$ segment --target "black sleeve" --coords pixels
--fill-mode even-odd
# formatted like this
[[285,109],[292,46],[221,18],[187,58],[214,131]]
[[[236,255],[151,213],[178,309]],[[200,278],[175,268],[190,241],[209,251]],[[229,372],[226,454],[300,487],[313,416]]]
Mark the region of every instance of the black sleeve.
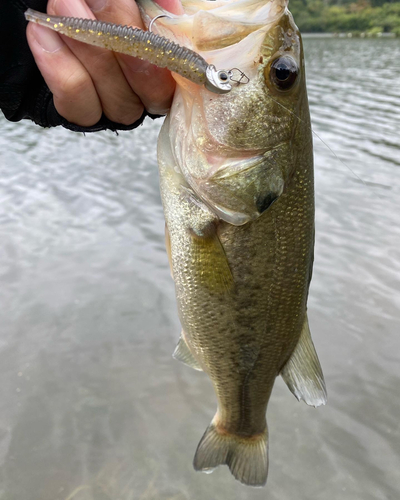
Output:
[[0,106],[6,118],[11,121],[18,121],[25,118],[30,119],[42,127],[52,127],[60,125],[71,130],[81,132],[90,132],[108,129],[113,130],[130,130],[140,125],[147,115],[145,111],[139,120],[128,126],[113,122],[103,115],[99,122],[91,127],[80,127],[69,122],[60,115],[55,108],[52,95],[36,65],[28,45],[26,37],[26,30],[27,22],[24,17],[24,12],[30,8],[46,13],[47,0],[0,0]]

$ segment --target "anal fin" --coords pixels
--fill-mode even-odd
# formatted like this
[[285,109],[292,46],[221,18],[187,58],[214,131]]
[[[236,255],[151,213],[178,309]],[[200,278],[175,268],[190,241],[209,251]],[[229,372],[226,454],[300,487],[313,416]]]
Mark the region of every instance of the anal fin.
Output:
[[182,362],[188,366],[194,369],[199,371],[203,371],[202,367],[194,357],[190,351],[185,341],[183,333],[182,333],[177,345],[173,354],[173,358]]
[[299,341],[294,351],[280,373],[290,390],[299,401],[304,400],[306,404],[316,407],[326,404],[327,399],[327,395],[324,378],[319,360],[311,338],[307,316],[306,315]]

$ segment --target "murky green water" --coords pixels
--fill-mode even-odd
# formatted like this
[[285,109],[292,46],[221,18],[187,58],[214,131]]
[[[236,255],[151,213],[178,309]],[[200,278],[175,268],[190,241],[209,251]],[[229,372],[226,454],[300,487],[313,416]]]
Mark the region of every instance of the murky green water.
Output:
[[164,245],[164,225],[159,193],[154,144],[162,121],[150,122],[132,133],[79,135],[61,129],[43,130],[29,123],[11,124],[1,119],[0,158],[0,500],[245,500],[377,500],[400,499],[400,98],[400,40],[363,40],[307,39],[308,85],[314,129],[365,183],[360,182],[319,140],[315,138],[317,217],[316,257],[309,307],[310,323],[329,389],[329,406],[315,410],[297,402],[279,379],[267,410],[270,433],[270,473],[267,488],[256,490],[241,486],[224,466],[209,476],[192,471],[194,449],[215,411],[215,397],[208,378],[170,358],[180,331]]

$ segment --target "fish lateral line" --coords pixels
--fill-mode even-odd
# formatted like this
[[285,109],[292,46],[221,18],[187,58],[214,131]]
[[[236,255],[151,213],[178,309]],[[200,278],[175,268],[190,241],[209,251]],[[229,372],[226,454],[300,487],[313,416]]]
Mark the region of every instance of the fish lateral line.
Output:
[[161,68],[165,68],[178,74],[196,84],[203,85],[208,90],[214,93],[221,94],[229,93],[232,89],[234,84],[238,85],[248,83],[249,79],[240,69],[234,68],[227,70],[223,69],[219,70],[213,65],[208,63],[200,54],[153,32],[131,27],[95,20],[70,17],[51,16],[28,8],[24,15],[27,20],[49,28],[66,36],[85,43],[101,47],[111,51],[123,53],[149,62]]

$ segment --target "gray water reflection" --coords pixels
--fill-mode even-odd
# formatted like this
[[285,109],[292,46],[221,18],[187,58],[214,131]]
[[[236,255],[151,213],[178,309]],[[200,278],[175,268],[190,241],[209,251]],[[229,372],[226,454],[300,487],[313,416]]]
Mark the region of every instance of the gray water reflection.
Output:
[[0,231],[0,328],[0,500],[8,500],[267,499],[392,500],[400,497],[400,371],[399,367],[400,283],[400,171],[399,167],[400,91],[400,42],[396,40],[363,40],[307,39],[308,88],[315,131],[366,184],[362,183],[315,138],[317,203],[316,261],[309,306],[310,323],[327,380],[330,398],[328,407],[316,410],[298,403],[278,379],[269,408],[271,474],[266,489],[256,490],[240,486],[224,467],[208,476],[193,472],[191,462],[197,443],[215,411],[215,398],[207,377],[170,359],[180,330],[163,241],[164,224],[159,195],[154,145],[161,122],[149,122],[133,133],[102,133],[84,137],[61,130],[42,130],[28,123],[14,125],[1,120]]

